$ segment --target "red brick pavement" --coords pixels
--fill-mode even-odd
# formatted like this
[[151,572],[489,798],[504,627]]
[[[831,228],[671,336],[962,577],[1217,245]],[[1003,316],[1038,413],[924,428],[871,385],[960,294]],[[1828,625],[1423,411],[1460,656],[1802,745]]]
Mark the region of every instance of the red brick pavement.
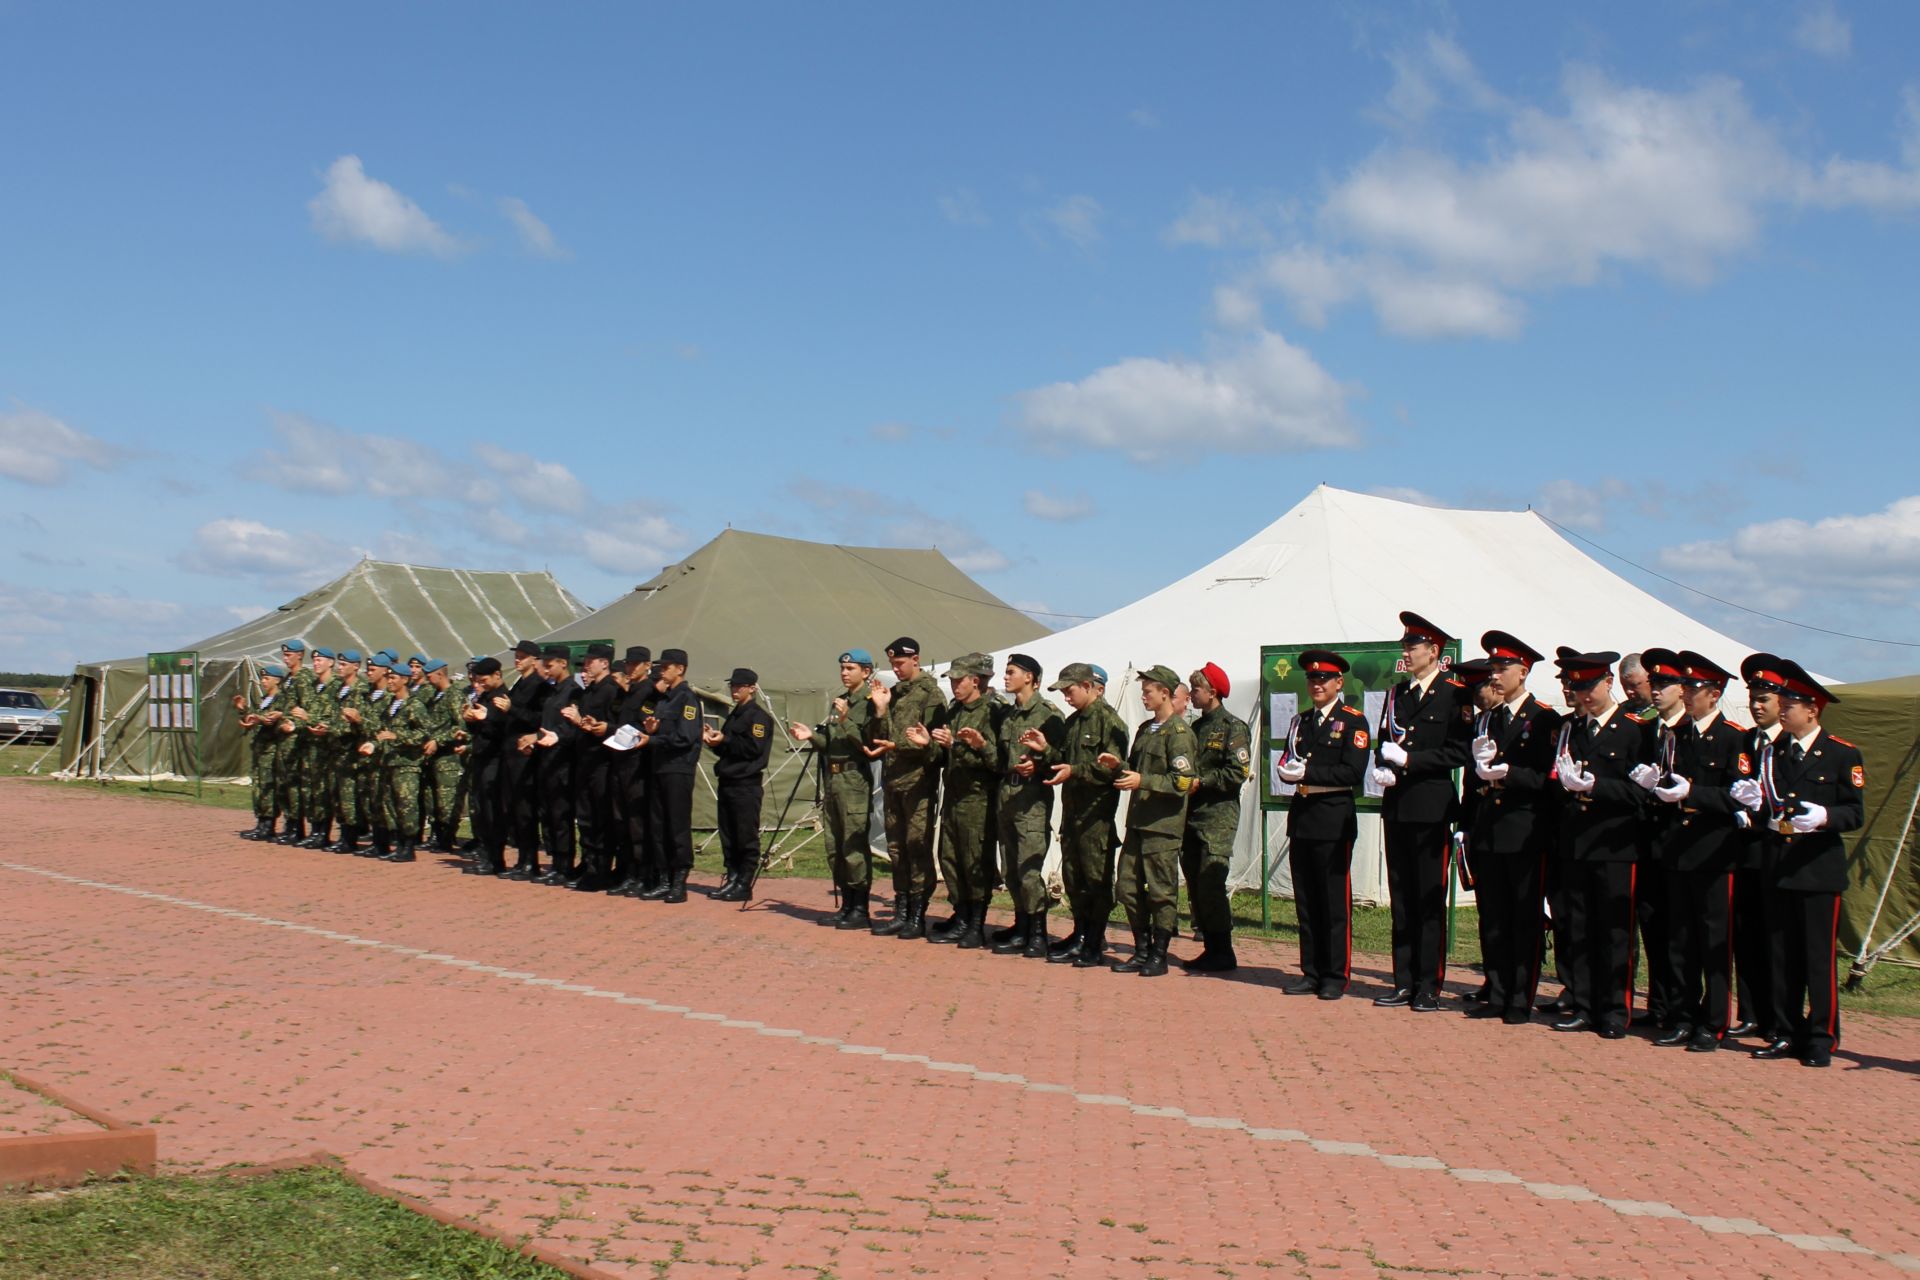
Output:
[[12,782],[0,785],[0,937],[7,1064],[159,1132],[162,1162],[195,1169],[333,1151],[367,1177],[620,1274],[1147,1276],[1428,1272],[1555,1275],[1884,1274],[1920,1267],[1920,1150],[1911,1118],[1920,1026],[1851,1016],[1834,1071],[1520,1028],[1283,997],[1274,989],[1292,953],[1250,943],[1234,980],[1169,975],[1155,982],[810,927],[828,894],[819,882],[776,881],[750,912],[703,900],[673,908],[459,876],[435,859],[404,867],[239,842],[234,814]]

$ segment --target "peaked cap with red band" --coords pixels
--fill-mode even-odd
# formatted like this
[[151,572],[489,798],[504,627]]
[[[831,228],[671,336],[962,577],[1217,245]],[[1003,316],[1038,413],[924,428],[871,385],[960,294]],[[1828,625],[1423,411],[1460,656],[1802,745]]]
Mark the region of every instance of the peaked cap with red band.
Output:
[[1785,677],[1780,693],[1781,698],[1810,702],[1819,708],[1840,700],[1816,681],[1799,663],[1789,660],[1782,660],[1781,674]]
[[1453,675],[1460,679],[1464,685],[1470,688],[1483,684],[1492,676],[1492,663],[1483,657],[1463,661],[1454,665],[1451,670]]
[[1750,692],[1774,692],[1785,687],[1787,661],[1770,653],[1754,653],[1742,662],[1740,670],[1741,679],[1749,686]]
[[1611,675],[1613,664],[1621,658],[1617,652],[1601,651],[1590,653],[1573,653],[1555,658],[1556,664],[1561,670],[1561,679],[1572,686],[1591,685]]
[[1686,683],[1696,686],[1710,686],[1724,690],[1733,674],[1698,652],[1683,649],[1678,656],[1683,669]]
[[1663,677],[1677,681],[1685,678],[1685,666],[1682,656],[1673,650],[1655,647],[1641,650],[1641,661],[1649,677]]
[[1344,675],[1350,668],[1350,663],[1342,656],[1329,650],[1313,649],[1302,652],[1299,656],[1298,664],[1301,670],[1310,674],[1335,674]]
[[1443,647],[1454,638],[1417,613],[1409,611],[1401,611],[1399,618],[1405,630],[1401,643],[1418,642],[1430,643]]
[[1483,635],[1481,643],[1489,659],[1496,660],[1517,661],[1529,667],[1543,660],[1543,655],[1516,637],[1504,631],[1490,630]]

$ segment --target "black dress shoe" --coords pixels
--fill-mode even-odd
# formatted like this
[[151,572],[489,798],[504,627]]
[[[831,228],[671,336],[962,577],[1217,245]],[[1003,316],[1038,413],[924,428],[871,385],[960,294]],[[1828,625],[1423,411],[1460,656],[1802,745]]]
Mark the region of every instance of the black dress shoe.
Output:
[[1564,991],[1550,1000],[1543,1000],[1532,1006],[1543,1013],[1573,1013],[1573,1001],[1567,999],[1567,995]]
[[1677,1047],[1687,1044],[1693,1037],[1693,1029],[1690,1025],[1684,1023],[1676,1025],[1662,1035],[1654,1039],[1652,1043],[1658,1047]]
[[1744,1038],[1756,1034],[1759,1028],[1757,1023],[1751,1020],[1742,1020],[1728,1027],[1724,1035],[1729,1038]]
[[1341,1000],[1345,994],[1345,985],[1328,984],[1320,986],[1316,993],[1319,1000],[1326,1001]]
[[1511,1026],[1526,1025],[1532,1023],[1532,1011],[1525,1008],[1507,1008],[1501,1015],[1503,1024]]
[[1719,1040],[1710,1029],[1702,1028],[1695,1030],[1687,1045],[1688,1052],[1699,1053],[1715,1052],[1719,1047]]
[[1293,980],[1284,985],[1282,989],[1285,994],[1292,995],[1317,995],[1319,988],[1318,980],[1304,976]]
[[1616,1040],[1624,1038],[1627,1033],[1626,1028],[1618,1025],[1606,1025],[1597,1029],[1597,1033],[1601,1038]]
[[516,867],[504,874],[503,879],[518,881],[526,881],[534,878],[533,874],[526,867]]
[[1593,1030],[1594,1026],[1591,1020],[1587,1015],[1575,1012],[1550,1024],[1555,1032],[1584,1032]]
[[1791,1039],[1783,1037],[1772,1040],[1760,1049],[1751,1052],[1749,1057],[1762,1060],[1772,1060],[1786,1058],[1795,1056],[1795,1048]]
[[1809,1054],[1800,1059],[1802,1066],[1812,1068],[1829,1068],[1831,1064],[1830,1056],[1823,1054]]
[[1506,1011],[1489,1003],[1471,1004],[1465,1015],[1471,1019],[1489,1019],[1502,1017]]
[[1438,1012],[1441,1007],[1437,994],[1429,992],[1422,992],[1413,996],[1409,1003],[1409,1008],[1414,1012]]
[[1410,988],[1395,988],[1392,992],[1374,998],[1372,1004],[1377,1007],[1402,1007],[1411,1004],[1414,997]]
[[1477,990],[1466,997],[1468,1002],[1478,1004],[1487,1004],[1490,999],[1490,984],[1484,982]]

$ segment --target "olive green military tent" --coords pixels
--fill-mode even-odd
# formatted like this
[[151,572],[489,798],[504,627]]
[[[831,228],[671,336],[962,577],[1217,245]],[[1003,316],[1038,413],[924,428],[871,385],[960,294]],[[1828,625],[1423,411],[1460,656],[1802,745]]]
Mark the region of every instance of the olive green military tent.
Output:
[[1920,861],[1915,860],[1920,831],[1916,826],[1916,811],[1920,809],[1920,675],[1837,686],[1840,701],[1829,707],[1822,721],[1828,729],[1860,748],[1866,764],[1865,825],[1852,839],[1849,886],[1843,898],[1841,946],[1852,958],[1855,978],[1881,961],[1920,966]]
[[[819,722],[839,692],[838,654],[865,647],[885,672],[884,646],[901,635],[917,639],[929,667],[967,652],[1006,649],[1045,634],[1046,628],[979,585],[936,549],[891,549],[819,543],[729,529],[617,601],[537,638],[546,641],[611,640],[618,655],[631,645],[684,648],[690,656],[689,677],[715,724],[730,704],[726,682],[735,666],[756,671],[764,701],[778,721]],[[775,822],[799,777],[798,756],[787,752],[784,734],[769,769],[765,820]],[[711,774],[703,767],[705,781],[696,794],[695,824],[706,829],[714,822]],[[810,782],[795,801],[790,814],[804,813],[813,796]]]
[[[471,655],[493,653],[524,636],[548,631],[586,613],[584,605],[546,572],[502,572],[441,568],[364,560],[345,575],[239,627],[179,648],[199,654],[200,775],[212,779],[241,779],[247,772],[247,755],[230,699],[246,687],[259,663],[276,660],[282,640],[298,636],[311,645],[372,651],[391,646],[403,657],[416,651],[460,666]],[[62,776],[100,777],[193,776],[197,770],[192,736],[147,732],[147,657],[142,656],[78,665],[57,758]]]

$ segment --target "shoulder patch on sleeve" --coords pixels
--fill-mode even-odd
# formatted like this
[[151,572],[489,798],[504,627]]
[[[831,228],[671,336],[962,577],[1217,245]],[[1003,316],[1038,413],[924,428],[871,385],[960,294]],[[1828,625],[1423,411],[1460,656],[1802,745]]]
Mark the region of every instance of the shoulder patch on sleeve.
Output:
[[1368,733],[1363,729],[1355,730],[1352,740],[1353,746],[1357,749],[1364,750],[1367,748],[1369,739]]
[[1184,755],[1178,755],[1173,758],[1171,762],[1173,769],[1180,771],[1187,771],[1191,769],[1191,763],[1188,757]]
[[757,722],[752,725],[751,732],[752,736],[756,738],[765,738],[765,725],[761,723]]
[[1854,765],[1851,770],[1851,783],[1857,789],[1863,789],[1866,783],[1865,773],[1863,765]]
[[1736,768],[1738,773],[1743,776],[1749,776],[1752,772],[1752,763],[1749,754],[1742,751],[1738,756],[1736,762]]
[[1235,754],[1238,762],[1242,764],[1247,764],[1250,760],[1250,752],[1247,747],[1243,746],[1238,748]]
[[688,703],[683,708],[683,717],[690,721],[698,718],[698,710],[692,703]]

